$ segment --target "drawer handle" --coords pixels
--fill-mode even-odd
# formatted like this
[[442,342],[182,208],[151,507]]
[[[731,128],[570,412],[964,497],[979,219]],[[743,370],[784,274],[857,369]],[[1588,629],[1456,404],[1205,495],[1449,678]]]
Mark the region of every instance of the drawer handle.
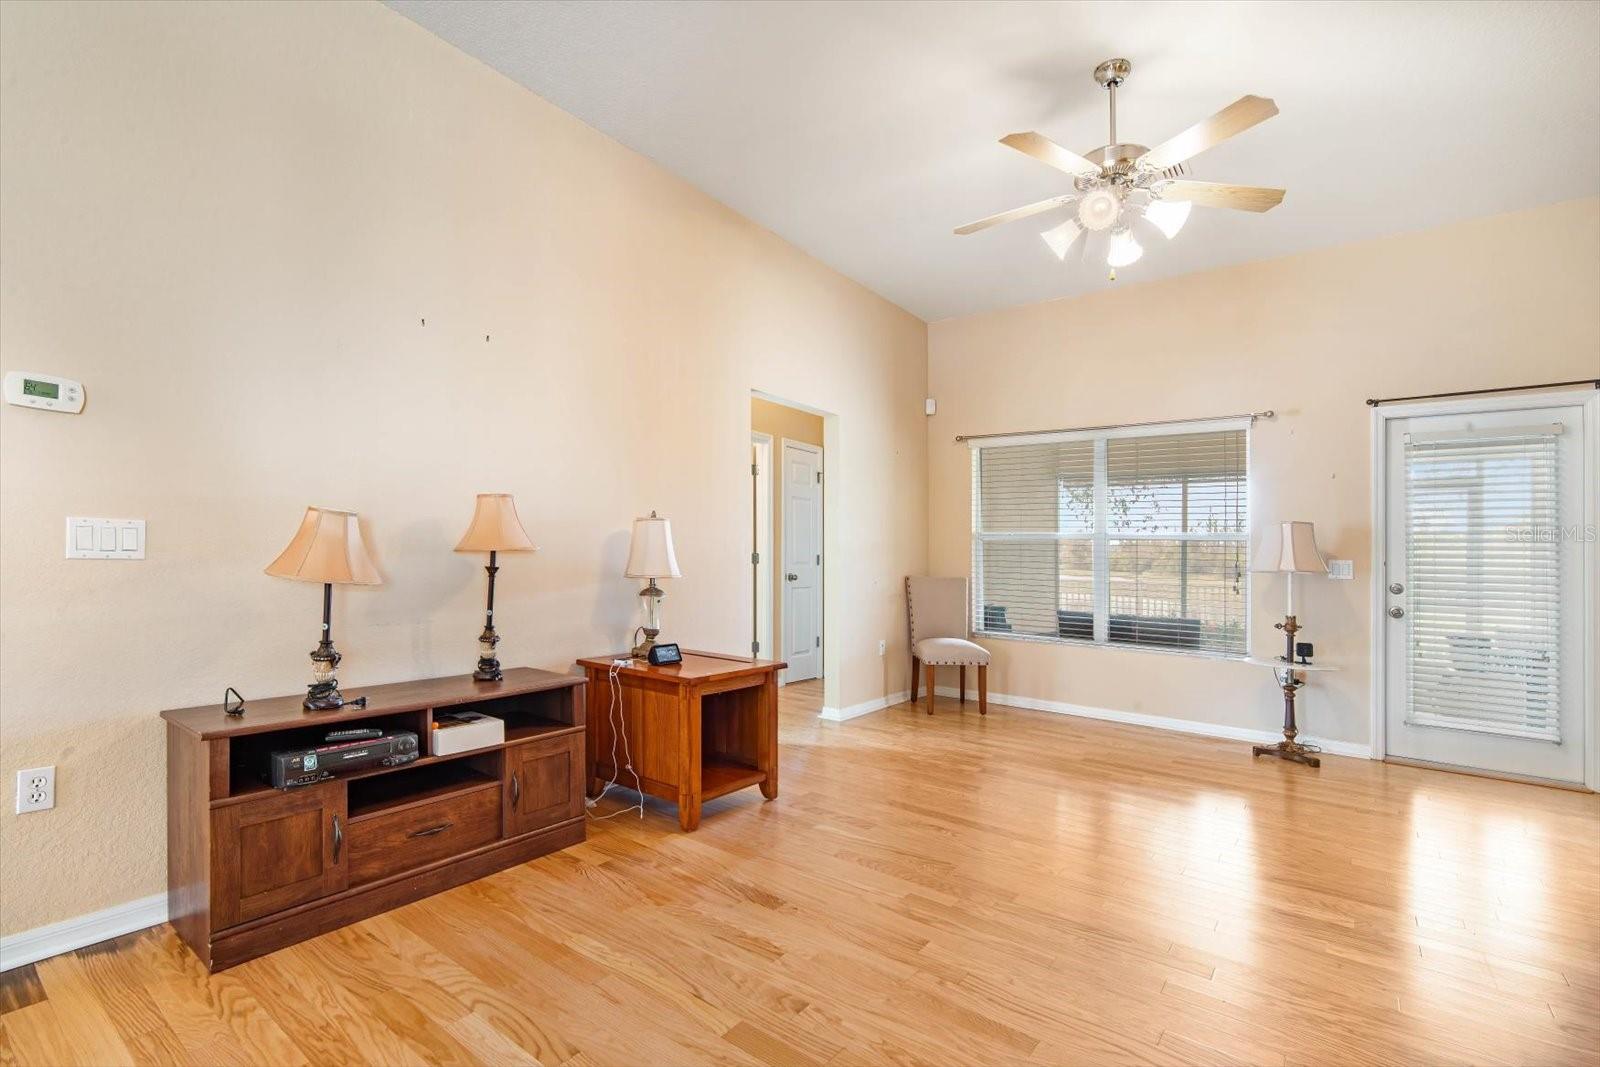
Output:
[[336,814],[332,818],[332,851],[334,863],[338,863],[341,855],[344,836],[342,828],[342,822],[340,816]]
[[449,822],[445,822],[435,826],[412,832],[408,837],[415,838],[420,838],[432,836],[452,828],[453,824]]
[[517,809],[520,799],[520,776],[519,772],[514,772],[512,776],[511,785],[511,796],[513,809]]

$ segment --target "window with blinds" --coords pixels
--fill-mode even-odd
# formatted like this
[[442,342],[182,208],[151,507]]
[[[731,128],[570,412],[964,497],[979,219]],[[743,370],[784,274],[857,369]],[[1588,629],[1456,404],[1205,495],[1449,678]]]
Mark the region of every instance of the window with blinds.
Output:
[[1410,655],[1406,722],[1559,742],[1561,589],[1561,548],[1559,538],[1558,425],[1450,434],[1411,434],[1405,441],[1406,537]]
[[987,635],[1124,645],[1215,655],[1243,655],[1246,651],[1248,592],[1247,421],[1232,420],[1155,433],[1140,431],[1056,434],[973,442],[974,630]]

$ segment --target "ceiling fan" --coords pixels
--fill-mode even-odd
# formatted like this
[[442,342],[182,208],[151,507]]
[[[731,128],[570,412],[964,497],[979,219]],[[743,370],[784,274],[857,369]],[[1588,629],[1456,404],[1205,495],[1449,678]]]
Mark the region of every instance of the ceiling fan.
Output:
[[1131,265],[1144,253],[1133,229],[1147,222],[1171,240],[1185,224],[1193,204],[1265,213],[1282,201],[1286,190],[1195,181],[1187,178],[1187,160],[1279,113],[1273,100],[1250,94],[1154,148],[1117,141],[1116,92],[1131,73],[1131,62],[1121,58],[1104,61],[1093,70],[1094,80],[1110,93],[1110,142],[1081,156],[1066,150],[1037,132],[1011,133],[1000,142],[1074,177],[1072,192],[996,214],[956,228],[954,234],[963,235],[1046,212],[1073,206],[1073,216],[1040,235],[1062,261],[1076,242],[1083,257],[1091,239],[1104,232],[1109,238],[1105,255],[1114,281],[1116,267]]

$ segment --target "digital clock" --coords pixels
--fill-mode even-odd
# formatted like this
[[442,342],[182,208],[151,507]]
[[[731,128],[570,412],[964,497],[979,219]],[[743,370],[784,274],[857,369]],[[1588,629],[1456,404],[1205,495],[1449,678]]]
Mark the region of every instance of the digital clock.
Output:
[[53,375],[15,371],[6,373],[3,384],[5,400],[12,404],[66,413],[80,413],[84,403],[84,390],[80,382]]

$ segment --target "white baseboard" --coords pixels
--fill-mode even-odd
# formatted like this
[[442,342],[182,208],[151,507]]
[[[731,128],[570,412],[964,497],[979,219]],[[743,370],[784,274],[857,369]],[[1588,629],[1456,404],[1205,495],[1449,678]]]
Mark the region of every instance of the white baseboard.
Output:
[[909,696],[909,691],[900,691],[886,696],[842,708],[822,707],[818,717],[825,721],[838,722],[846,721],[905,702]]
[[[1283,739],[1281,731],[1260,730],[1199,721],[1087,706],[1000,693],[989,693],[989,703],[1025,709],[1077,716],[1131,725],[1258,744],[1274,743]],[[1318,738],[1302,735],[1298,738],[1305,744],[1318,746],[1327,754],[1369,759],[1373,758],[1370,746],[1353,742]],[[958,687],[938,686],[935,692],[940,696],[959,698]],[[975,690],[969,690],[969,699],[976,700]]]
[[0,938],[0,971],[5,971],[165,922],[169,916],[167,894],[162,892],[102,910]]

